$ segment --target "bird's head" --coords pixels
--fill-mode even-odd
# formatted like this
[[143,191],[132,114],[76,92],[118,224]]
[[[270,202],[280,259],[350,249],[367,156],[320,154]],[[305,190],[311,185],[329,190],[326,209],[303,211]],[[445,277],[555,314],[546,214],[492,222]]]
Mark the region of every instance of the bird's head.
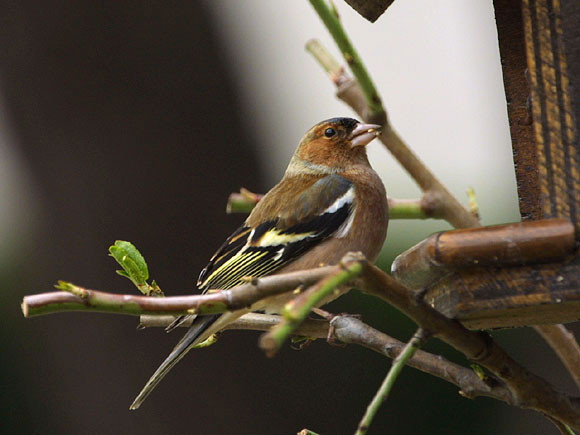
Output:
[[336,172],[358,164],[368,164],[365,146],[373,140],[379,134],[381,126],[373,124],[365,124],[351,118],[333,118],[318,123],[307,132],[301,141],[295,153],[289,168],[292,172],[298,169],[323,173]]

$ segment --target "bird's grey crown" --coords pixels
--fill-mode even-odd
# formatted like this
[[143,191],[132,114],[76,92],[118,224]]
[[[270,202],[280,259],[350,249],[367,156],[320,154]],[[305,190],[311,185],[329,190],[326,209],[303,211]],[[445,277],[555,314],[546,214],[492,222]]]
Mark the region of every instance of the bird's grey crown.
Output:
[[356,125],[360,123],[358,120],[352,118],[344,117],[335,117],[337,118],[333,118],[323,121],[323,123],[333,123],[338,124],[350,130],[354,128]]

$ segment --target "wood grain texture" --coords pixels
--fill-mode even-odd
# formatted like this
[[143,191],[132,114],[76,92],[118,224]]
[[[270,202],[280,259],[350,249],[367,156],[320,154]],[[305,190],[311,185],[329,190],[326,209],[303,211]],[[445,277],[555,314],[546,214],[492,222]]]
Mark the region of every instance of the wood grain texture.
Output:
[[[540,203],[543,217],[566,217],[572,221],[577,231],[580,231],[580,165],[579,139],[577,131],[578,113],[573,112],[571,88],[579,85],[579,77],[573,77],[569,74],[564,44],[561,3],[566,3],[567,7],[580,8],[576,0],[522,0],[526,48],[531,91],[532,112],[538,161],[540,193]],[[579,42],[573,39],[567,40],[569,49]],[[575,103],[576,112],[578,108],[578,102]]]
[[550,219],[544,220],[457,230],[434,234],[397,257],[393,263],[392,271],[394,276],[408,287],[419,291],[443,276],[458,269],[488,266],[502,267],[561,261],[573,255],[575,248],[575,234],[573,225],[567,219]]
[[473,329],[482,329],[571,322],[580,320],[580,273],[580,259],[576,257],[566,262],[543,265],[505,268],[479,268],[460,271],[444,278],[426,292],[425,300],[439,311],[449,317],[458,319],[467,327]]
[[572,254],[575,246],[574,235],[574,229],[568,220],[561,219],[545,220],[458,230],[442,233],[433,247],[433,257],[437,263],[457,268],[465,268],[477,266],[496,265],[500,264],[504,267],[511,265],[524,265],[564,259]]
[[520,212],[522,220],[535,219],[540,219],[541,214],[539,178],[533,126],[530,103],[530,94],[527,75],[526,51],[521,2],[510,0],[494,0],[494,6],[503,76],[516,176]]

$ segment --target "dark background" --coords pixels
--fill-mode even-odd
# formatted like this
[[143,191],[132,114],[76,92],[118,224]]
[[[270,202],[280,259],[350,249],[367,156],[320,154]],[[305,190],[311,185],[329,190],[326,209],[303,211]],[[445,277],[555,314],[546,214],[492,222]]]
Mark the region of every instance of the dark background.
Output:
[[[0,420],[6,433],[293,433],[305,427],[324,434],[352,433],[391,362],[358,347],[336,348],[319,341],[300,353],[287,348],[273,359],[266,359],[256,345],[258,333],[228,332],[210,349],[193,352],[172,371],[137,412],[127,410],[134,397],[180,337],[181,330],[167,336],[162,330],[135,331],[136,318],[110,315],[70,313],[25,320],[18,307],[24,294],[48,291],[58,278],[89,287],[118,292],[136,292],[129,282],[115,275],[115,262],[105,253],[115,239],[131,240],[146,257],[152,276],[168,294],[188,293],[209,256],[244,217],[224,214],[226,197],[242,185],[259,192],[268,190],[257,170],[258,148],[252,133],[237,116],[244,109],[230,80],[235,72],[220,52],[210,18],[200,2],[112,2],[4,1],[0,3],[0,96],[18,151],[32,175],[34,213],[27,217],[28,235],[15,243],[12,260],[2,267],[1,389]],[[554,431],[540,416],[486,399],[471,401],[459,397],[455,387],[411,369],[405,370],[370,433],[515,433],[549,433]],[[555,358],[530,330],[522,329],[498,334],[515,356],[565,389],[573,388]],[[332,309],[364,314],[364,320],[404,340],[413,333],[413,325],[384,304],[358,294],[350,294]],[[441,344],[432,343],[430,349],[463,361]],[[387,264],[394,253],[387,253],[382,262]]]

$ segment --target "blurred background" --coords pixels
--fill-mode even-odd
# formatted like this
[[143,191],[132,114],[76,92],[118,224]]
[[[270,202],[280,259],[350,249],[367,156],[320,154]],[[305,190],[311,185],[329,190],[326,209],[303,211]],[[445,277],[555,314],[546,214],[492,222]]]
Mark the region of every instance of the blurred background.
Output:
[[[49,291],[58,278],[100,290],[135,293],[129,281],[117,276],[107,249],[117,238],[133,242],[146,257],[152,276],[169,295],[189,293],[208,258],[244,217],[224,214],[227,195],[243,186],[263,193],[278,180],[303,133],[321,119],[354,114],[333,97],[334,87],[303,47],[308,38],[317,37],[338,56],[336,48],[308,2],[214,0],[197,2],[130,1],[118,2],[3,0],[0,4],[0,171],[1,389],[0,420],[5,433],[294,433],[305,427],[322,434],[351,434],[389,367],[389,360],[358,347],[336,348],[319,341],[300,353],[287,348],[273,359],[266,359],[256,345],[258,333],[229,332],[213,347],[188,354],[136,413],[127,410],[135,395],[178,340],[181,331],[168,335],[161,330],[135,331],[137,319],[113,315],[69,313],[24,320],[18,305],[25,294]],[[518,221],[519,216],[492,2],[425,1],[397,2],[374,24],[368,23],[342,2],[336,2],[344,23],[381,91],[392,124],[415,151],[464,204],[466,187],[475,187],[484,224]],[[455,387],[410,368],[404,371],[370,433],[544,434],[557,432],[539,415],[484,398],[471,401],[460,397]],[[512,355],[569,393],[573,386],[553,354],[530,329],[494,332]],[[331,311],[360,313],[367,322],[405,341],[415,331],[412,323],[392,309],[354,291],[333,304]],[[442,221],[392,221],[380,265],[388,269],[393,257],[433,232],[450,227]],[[420,190],[378,142],[369,147],[371,161],[394,198],[417,198]],[[427,348],[464,364],[462,357],[435,341]]]

